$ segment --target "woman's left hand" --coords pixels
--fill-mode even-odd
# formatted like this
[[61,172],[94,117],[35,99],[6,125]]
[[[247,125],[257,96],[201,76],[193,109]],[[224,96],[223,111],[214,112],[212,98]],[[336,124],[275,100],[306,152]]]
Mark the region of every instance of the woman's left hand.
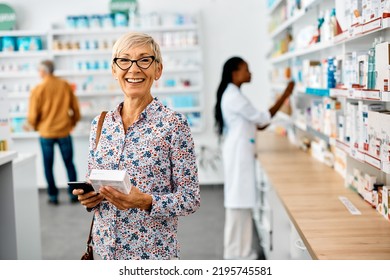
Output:
[[99,189],[100,194],[107,198],[105,199],[114,205],[120,210],[124,210],[132,208],[139,208],[145,210],[150,210],[152,203],[152,196],[148,194],[142,192],[137,188],[133,186],[129,194],[125,194],[109,186],[104,186]]

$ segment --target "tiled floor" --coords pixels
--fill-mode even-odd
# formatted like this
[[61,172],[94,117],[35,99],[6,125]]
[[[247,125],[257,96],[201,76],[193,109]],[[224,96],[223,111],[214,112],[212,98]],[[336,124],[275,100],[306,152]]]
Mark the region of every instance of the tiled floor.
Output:
[[[42,189],[39,194],[40,202],[40,210],[42,246],[42,258],[46,260],[70,260],[79,259],[85,248],[85,244],[89,229],[92,214],[87,212],[80,204],[70,204],[65,190],[62,190],[59,198],[60,202],[59,206],[48,205],[46,192]],[[203,260],[218,259],[222,259],[223,243],[224,207],[223,206],[223,186],[205,186],[201,188],[201,206],[197,212],[189,216],[181,218],[179,224],[179,240],[181,244],[181,259],[185,260],[194,259]]]

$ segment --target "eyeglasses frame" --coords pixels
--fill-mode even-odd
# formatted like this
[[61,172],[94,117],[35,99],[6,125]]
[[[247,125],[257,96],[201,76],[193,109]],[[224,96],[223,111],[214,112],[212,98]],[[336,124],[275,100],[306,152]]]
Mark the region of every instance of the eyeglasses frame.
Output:
[[[129,67],[125,69],[121,68],[122,67],[118,65],[117,60],[120,59],[126,59],[128,58],[115,57],[113,60],[113,61],[120,69],[124,71],[128,71],[132,66],[134,62],[136,63],[137,67],[141,69],[146,70],[155,62],[157,61],[155,56],[151,55],[152,56],[147,56],[140,58],[136,60],[135,60],[128,59],[131,63]],[[138,61],[139,61],[146,58],[151,58],[153,59],[149,66],[145,68],[138,65]]]

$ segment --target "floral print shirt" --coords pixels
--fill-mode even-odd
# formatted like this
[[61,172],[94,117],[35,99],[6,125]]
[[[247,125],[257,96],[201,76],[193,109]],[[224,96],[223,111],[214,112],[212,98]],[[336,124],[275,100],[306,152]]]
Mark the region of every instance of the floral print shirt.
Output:
[[194,145],[190,129],[185,116],[165,107],[156,97],[140,115],[137,121],[132,124],[125,133],[120,113],[123,103],[119,104],[115,110],[108,112],[105,118],[100,138],[95,150],[95,144],[98,116],[92,121],[89,146],[88,174],[94,169],[110,169],[119,170],[126,169],[132,185],[151,195],[153,200],[150,211],[133,208],[126,210],[120,210],[104,199],[94,210],[93,244],[94,251],[104,259],[170,259],[179,257],[179,246],[177,238],[178,222],[178,217],[188,215],[196,211],[200,205],[200,193],[195,155]]

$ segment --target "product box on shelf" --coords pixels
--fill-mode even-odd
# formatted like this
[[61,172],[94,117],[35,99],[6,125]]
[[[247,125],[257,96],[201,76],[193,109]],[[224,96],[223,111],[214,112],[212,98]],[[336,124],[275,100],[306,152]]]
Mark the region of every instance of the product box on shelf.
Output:
[[368,147],[367,154],[370,156],[379,160],[381,159],[381,145],[383,141],[383,137],[387,138],[390,134],[390,129],[388,125],[390,122],[390,116],[387,112],[379,111],[381,112],[369,111],[368,112],[367,130],[368,136]]
[[382,91],[389,91],[390,71],[390,42],[382,42],[384,43],[377,44],[375,47],[375,70],[377,74],[376,84],[376,88]]
[[104,170],[92,169],[90,174],[89,179],[96,192],[99,192],[100,187],[105,186],[110,186],[126,194],[130,193],[131,187],[129,178],[126,170]]

